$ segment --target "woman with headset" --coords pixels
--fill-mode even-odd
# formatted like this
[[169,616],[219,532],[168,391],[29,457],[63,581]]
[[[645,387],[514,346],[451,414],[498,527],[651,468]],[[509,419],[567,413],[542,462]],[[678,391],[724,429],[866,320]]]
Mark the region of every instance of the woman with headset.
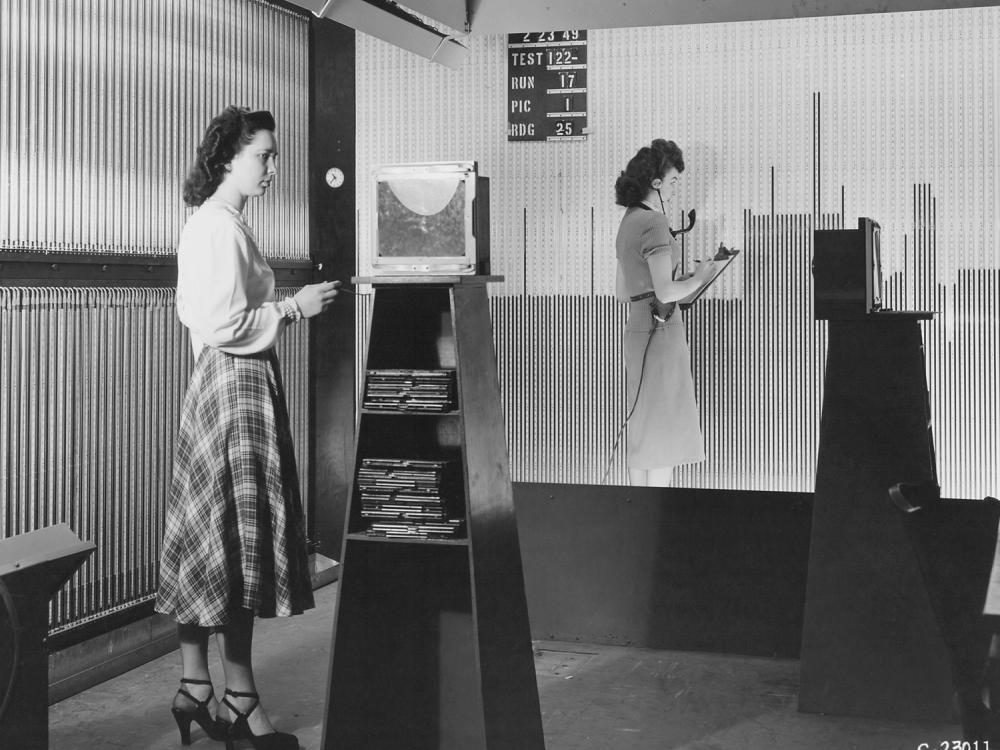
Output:
[[629,315],[624,334],[628,414],[628,438],[627,465],[631,485],[669,486],[674,466],[705,460],[685,330],[677,302],[698,291],[711,280],[715,263],[710,260],[700,262],[694,274],[680,274],[681,250],[666,212],[684,166],[682,151],[673,141],[657,139],[638,151],[615,182],[616,202],[626,208],[616,238],[616,299],[629,303]]

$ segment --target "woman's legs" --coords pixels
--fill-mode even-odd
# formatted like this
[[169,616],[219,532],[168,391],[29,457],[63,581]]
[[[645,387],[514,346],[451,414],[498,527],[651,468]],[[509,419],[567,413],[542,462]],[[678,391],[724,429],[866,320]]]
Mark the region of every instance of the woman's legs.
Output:
[[[254,616],[251,610],[241,610],[234,613],[229,624],[217,632],[217,643],[224,669],[227,689],[242,693],[257,693],[252,664],[252,647]],[[229,696],[225,699],[243,713],[251,712],[248,721],[251,731],[257,735],[275,732],[262,707],[254,712],[255,698]],[[224,717],[234,721],[237,717],[227,708]]]
[[648,470],[647,475],[647,486],[656,487],[669,487],[672,483],[672,477],[673,467],[666,467],[668,468],[652,469]]
[[[181,687],[198,700],[210,699],[208,707],[210,714],[214,714],[216,706],[208,665],[208,649],[209,629],[195,625],[178,623],[178,634],[182,664],[182,677],[186,679],[209,681],[208,685],[185,683]],[[195,708],[190,700],[181,694],[176,694],[173,706],[186,710]]]
[[629,467],[628,472],[631,486],[671,487],[673,467],[655,469],[636,469]]

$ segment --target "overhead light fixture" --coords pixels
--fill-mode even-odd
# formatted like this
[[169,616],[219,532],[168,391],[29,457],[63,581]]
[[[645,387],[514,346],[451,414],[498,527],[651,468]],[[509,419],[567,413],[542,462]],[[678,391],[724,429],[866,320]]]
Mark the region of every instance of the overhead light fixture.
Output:
[[427,24],[395,3],[388,0],[295,0],[295,3],[321,18],[327,18],[378,38],[452,69],[458,69],[469,53],[469,48],[459,42],[458,35],[447,34]]

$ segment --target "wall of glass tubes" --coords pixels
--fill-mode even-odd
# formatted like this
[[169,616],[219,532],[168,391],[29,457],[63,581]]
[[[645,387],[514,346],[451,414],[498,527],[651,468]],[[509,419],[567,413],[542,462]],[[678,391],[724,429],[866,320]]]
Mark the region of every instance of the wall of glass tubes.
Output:
[[[697,226],[684,238],[687,266],[723,242],[744,251],[724,277],[686,316],[707,461],[678,469],[674,483],[690,487],[811,492],[814,482],[826,347],[826,325],[813,320],[811,264],[814,229],[856,227],[859,216],[881,223],[885,305],[896,310],[936,310],[934,322],[922,323],[940,480],[946,496],[975,498],[997,493],[1000,395],[995,364],[1000,354],[1000,220],[998,103],[1000,96],[1000,8],[984,8],[650,28],[591,30],[588,34],[588,138],[574,142],[507,142],[507,37],[472,38],[470,60],[456,73],[362,35],[358,40],[358,167],[361,178],[377,163],[475,159],[490,182],[493,271],[506,279],[492,288],[494,324],[513,475],[519,481],[626,484],[622,445],[613,447],[626,413],[620,334],[626,312],[613,300],[614,240],[622,209],[614,205],[614,180],[637,149],[655,137],[671,138],[683,147],[687,166],[671,211],[676,225],[694,208]],[[358,202],[360,270],[370,256],[372,205],[362,190]]]
[[[274,112],[280,153],[278,180],[266,198],[249,203],[246,213],[264,254],[272,258],[308,259],[307,183],[308,115],[308,21],[262,2],[239,0],[183,0],[142,4],[126,0],[11,0],[0,5],[0,249],[11,252],[171,256],[188,213],[179,195],[184,176],[208,119],[229,103]],[[60,593],[50,612],[53,633],[149,600],[155,595],[158,555],[181,401],[192,366],[189,338],[176,320],[173,289],[0,286],[0,539],[62,521],[98,549]],[[307,473],[307,326],[291,327],[278,348],[288,396],[300,473]]]

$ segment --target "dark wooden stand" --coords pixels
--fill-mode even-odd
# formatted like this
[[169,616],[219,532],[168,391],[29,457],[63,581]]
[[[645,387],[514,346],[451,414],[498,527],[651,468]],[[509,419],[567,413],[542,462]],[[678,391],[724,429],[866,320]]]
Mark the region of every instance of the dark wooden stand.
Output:
[[920,320],[930,318],[931,313],[881,313],[854,320],[831,320],[812,527],[801,658],[800,711],[909,720],[946,721],[950,718],[951,679],[947,654],[932,613],[916,559],[897,512],[889,500],[888,489],[899,482],[936,481],[936,474]]
[[[48,629],[48,605],[50,600],[95,548],[94,543],[81,541],[67,526],[60,524],[0,541],[0,577],[12,596],[15,613],[11,613],[4,602],[0,600],[0,622],[4,622],[0,634],[0,702],[4,697],[11,679],[6,666],[16,669],[12,692],[0,724],[0,747],[22,750],[46,750],[48,746],[48,655],[44,644]],[[14,642],[19,643],[19,654],[14,653]],[[12,626],[17,627],[18,633],[11,633]]]
[[322,749],[423,750],[537,750],[544,745],[486,289],[486,283],[499,277],[452,276],[357,279],[375,287],[366,369],[455,369],[457,385],[457,410],[445,413],[384,412],[361,409],[356,440],[356,468],[364,457],[447,459],[460,467],[467,532],[460,538],[410,541],[366,536],[356,484],[352,485],[348,504]]

